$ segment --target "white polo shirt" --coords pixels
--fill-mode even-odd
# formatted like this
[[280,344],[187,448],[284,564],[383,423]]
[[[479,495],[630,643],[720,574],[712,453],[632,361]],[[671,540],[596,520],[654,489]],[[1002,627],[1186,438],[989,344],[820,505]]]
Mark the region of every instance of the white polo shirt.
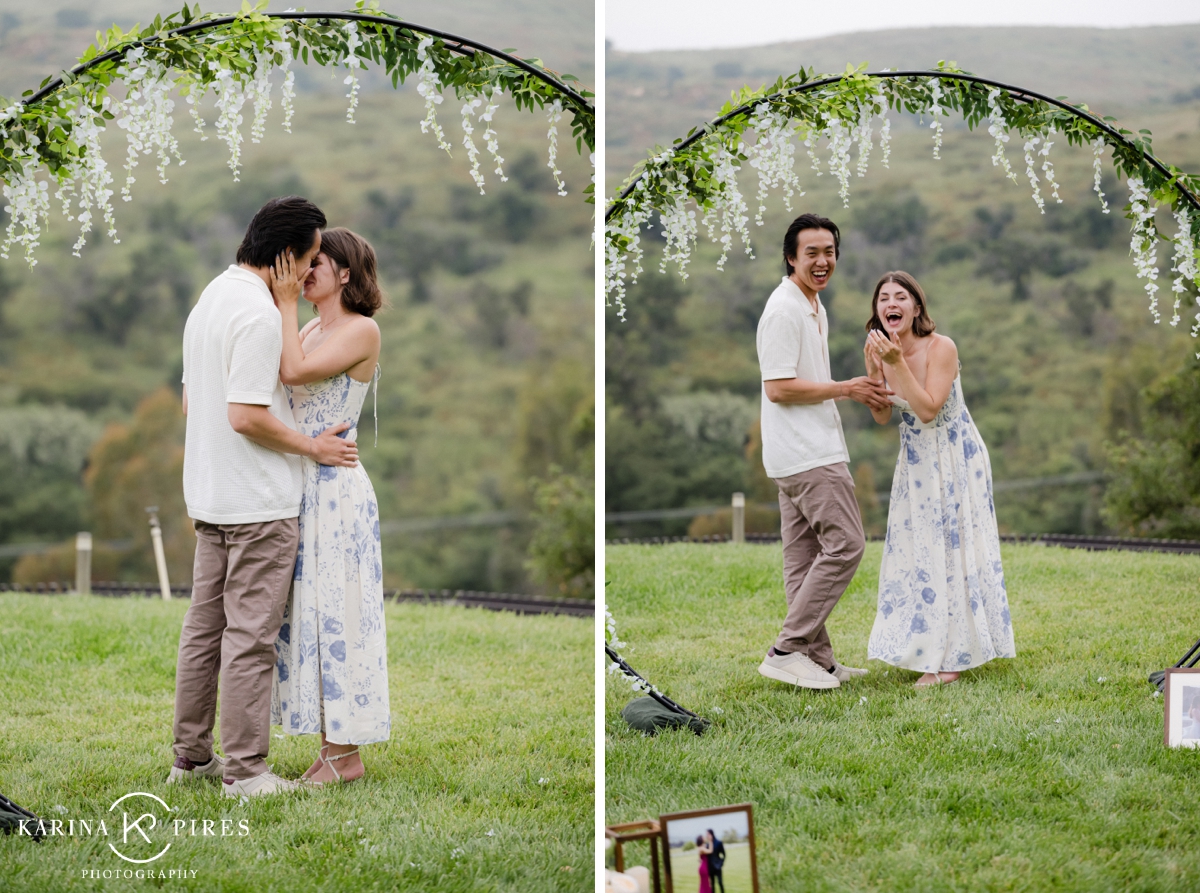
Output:
[[[756,341],[762,381],[797,378],[815,382],[832,382],[829,355],[827,314],[818,297],[816,311],[798,286],[786,276],[769,297],[758,325]],[[762,393],[761,426],[764,465],[767,476],[777,479],[840,462],[850,462],[835,400],[814,404],[780,404],[768,400],[764,384]]]
[[185,500],[190,518],[215,524],[244,524],[298,517],[303,485],[301,457],[269,449],[234,431],[228,419],[228,403],[263,405],[290,428],[297,429],[287,395],[279,378],[282,343],[282,320],[265,282],[251,271],[232,265],[209,284],[188,317],[183,338],[183,364],[188,403],[183,479]]

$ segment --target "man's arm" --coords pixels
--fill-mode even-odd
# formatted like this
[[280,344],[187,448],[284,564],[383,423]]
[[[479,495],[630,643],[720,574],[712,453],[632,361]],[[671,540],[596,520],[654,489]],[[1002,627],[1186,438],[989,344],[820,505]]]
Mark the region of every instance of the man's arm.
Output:
[[269,412],[268,406],[255,404],[229,403],[227,413],[230,424],[236,432],[265,447],[279,452],[307,456],[322,465],[356,466],[358,458],[356,443],[336,436],[352,426],[348,421],[327,429],[315,438],[310,438],[290,428]]
[[814,382],[798,378],[784,379],[768,379],[763,382],[766,395],[770,402],[784,404],[816,404],[832,399],[851,399],[864,404],[876,411],[891,407],[888,397],[892,392],[882,383],[865,376],[839,382]]

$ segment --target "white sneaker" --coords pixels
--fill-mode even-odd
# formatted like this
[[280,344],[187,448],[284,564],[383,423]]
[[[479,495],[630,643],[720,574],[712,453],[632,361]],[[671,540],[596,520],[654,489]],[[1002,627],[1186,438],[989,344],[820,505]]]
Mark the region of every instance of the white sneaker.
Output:
[[867,675],[869,671],[866,669],[843,666],[835,659],[833,675],[842,683],[848,682],[855,678]]
[[183,757],[177,757],[170,771],[166,784],[175,784],[201,777],[222,778],[226,759],[214,754],[208,763],[202,764],[196,764]]
[[287,780],[269,771],[248,779],[224,779],[224,794],[228,797],[249,797],[294,792],[304,787],[299,783]]
[[831,689],[840,687],[840,682],[837,677],[818,665],[806,656],[797,651],[787,655],[776,655],[768,654],[758,668],[758,672],[765,677],[793,685],[813,689]]

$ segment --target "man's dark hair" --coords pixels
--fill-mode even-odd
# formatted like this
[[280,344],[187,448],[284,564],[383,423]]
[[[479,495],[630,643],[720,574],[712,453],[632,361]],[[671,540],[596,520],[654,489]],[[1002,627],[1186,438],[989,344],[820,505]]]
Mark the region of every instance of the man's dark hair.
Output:
[[840,257],[840,231],[836,224],[827,218],[811,213],[805,213],[796,218],[791,224],[786,233],[783,244],[783,254],[786,270],[786,274],[790,276],[794,271],[793,267],[790,261],[796,257],[796,250],[797,238],[800,232],[807,229],[825,229],[833,234],[835,246],[835,258]]
[[327,221],[323,212],[311,202],[299,196],[288,196],[270,200],[259,209],[250,222],[236,255],[237,263],[257,267],[271,266],[279,255],[290,248],[298,259],[312,247],[317,230],[325,228]]

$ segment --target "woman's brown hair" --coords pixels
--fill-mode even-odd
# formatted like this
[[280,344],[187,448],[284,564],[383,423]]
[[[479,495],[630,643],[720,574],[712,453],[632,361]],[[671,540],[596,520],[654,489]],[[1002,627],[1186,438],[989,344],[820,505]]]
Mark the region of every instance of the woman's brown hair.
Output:
[[375,251],[366,239],[342,226],[322,231],[320,252],[326,255],[339,270],[349,270],[349,278],[341,290],[341,302],[345,310],[371,318],[386,302],[377,280],[377,268]]
[[878,314],[878,299],[882,286],[890,282],[900,285],[913,299],[918,311],[912,325],[913,334],[919,337],[928,336],[935,331],[936,325],[928,313],[926,296],[915,278],[903,271],[892,271],[884,274],[875,286],[872,299],[872,314],[865,327],[867,333],[875,329],[888,336],[888,331],[882,323]]

